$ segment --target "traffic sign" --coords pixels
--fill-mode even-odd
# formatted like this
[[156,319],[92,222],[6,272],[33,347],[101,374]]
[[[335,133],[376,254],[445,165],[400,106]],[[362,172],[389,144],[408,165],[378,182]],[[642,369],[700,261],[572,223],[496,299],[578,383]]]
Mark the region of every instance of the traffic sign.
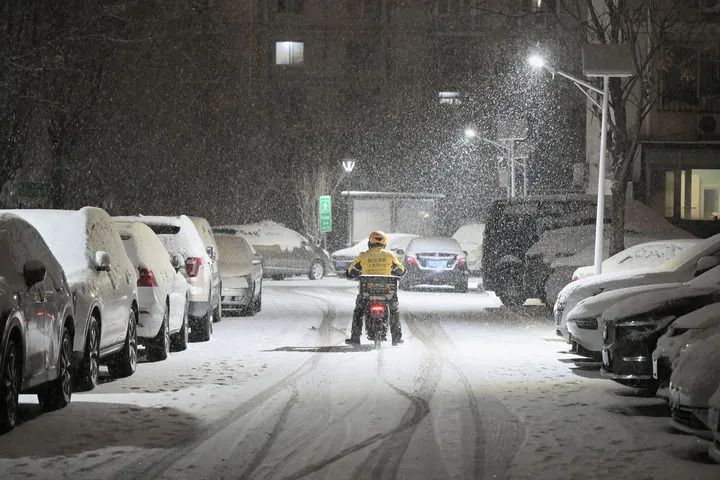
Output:
[[319,196],[319,224],[321,233],[328,233],[332,231],[332,202],[330,196]]

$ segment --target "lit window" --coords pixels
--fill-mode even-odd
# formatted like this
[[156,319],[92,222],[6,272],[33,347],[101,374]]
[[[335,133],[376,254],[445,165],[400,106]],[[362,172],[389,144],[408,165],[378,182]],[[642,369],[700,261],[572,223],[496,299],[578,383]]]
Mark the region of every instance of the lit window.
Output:
[[460,92],[454,91],[442,91],[438,93],[438,95],[440,104],[449,105],[458,105],[462,104],[462,98]]
[[545,12],[554,11],[555,4],[555,0],[525,0],[529,11],[532,12]]
[[304,42],[282,41],[284,42],[276,42],[276,65],[303,65]]

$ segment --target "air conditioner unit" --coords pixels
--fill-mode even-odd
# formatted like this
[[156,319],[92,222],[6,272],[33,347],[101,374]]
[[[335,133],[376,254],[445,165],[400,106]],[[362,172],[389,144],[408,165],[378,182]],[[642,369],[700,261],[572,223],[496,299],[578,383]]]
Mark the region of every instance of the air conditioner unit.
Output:
[[720,13],[720,0],[699,0],[699,9],[701,13]]
[[702,139],[715,138],[720,138],[720,114],[701,113],[697,115],[697,119],[696,126],[698,134]]

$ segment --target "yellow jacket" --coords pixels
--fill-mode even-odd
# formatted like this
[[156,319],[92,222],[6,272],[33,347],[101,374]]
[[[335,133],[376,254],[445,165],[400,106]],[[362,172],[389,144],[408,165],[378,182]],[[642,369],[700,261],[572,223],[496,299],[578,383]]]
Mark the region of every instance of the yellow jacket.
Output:
[[357,256],[349,266],[346,273],[351,277],[359,275],[391,275],[402,276],[405,272],[405,268],[393,253],[380,247],[373,247]]

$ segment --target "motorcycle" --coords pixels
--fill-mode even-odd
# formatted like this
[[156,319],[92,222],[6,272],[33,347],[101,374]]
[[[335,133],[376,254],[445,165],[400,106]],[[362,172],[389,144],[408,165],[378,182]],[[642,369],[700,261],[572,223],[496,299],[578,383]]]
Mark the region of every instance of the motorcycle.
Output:
[[365,328],[369,338],[374,338],[374,345],[376,349],[380,348],[382,342],[387,340],[387,334],[389,326],[390,312],[390,303],[396,300],[397,296],[399,278],[394,276],[370,275],[361,275],[359,279],[360,283],[360,295],[365,303],[365,312],[364,316]]

